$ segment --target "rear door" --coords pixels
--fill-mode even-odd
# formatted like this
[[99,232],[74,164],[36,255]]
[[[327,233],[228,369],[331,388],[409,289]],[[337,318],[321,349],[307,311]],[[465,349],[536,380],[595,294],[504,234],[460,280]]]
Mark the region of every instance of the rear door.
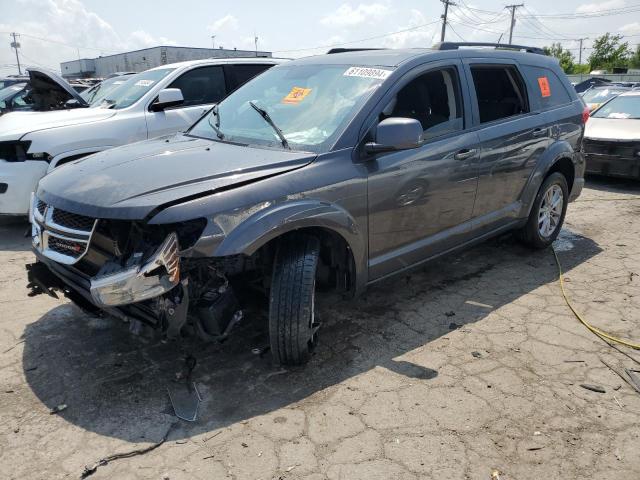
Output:
[[464,63],[471,86],[474,122],[478,126],[482,152],[479,165],[478,189],[473,214],[481,234],[507,224],[516,218],[520,210],[520,199],[525,186],[539,158],[551,142],[551,132],[540,115],[540,110],[532,109],[529,94],[530,86],[525,83],[523,75],[517,63],[513,61],[493,59],[466,59]]
[[422,123],[425,142],[421,148],[379,155],[365,164],[369,167],[368,184],[369,232],[369,277],[373,280],[415,264],[427,258],[462,242],[468,229],[465,224],[471,218],[476,191],[479,149],[477,132],[468,132],[465,127],[471,122],[470,104],[461,84],[461,62],[454,60],[416,68],[405,76],[387,95],[376,121],[392,117],[414,118]]
[[160,136],[186,130],[191,125],[216,103],[226,96],[228,90],[223,67],[219,65],[214,65],[195,68],[183,73],[165,88],[180,88],[185,102],[179,106],[158,112],[151,111],[148,107],[146,114],[148,133],[148,138]]

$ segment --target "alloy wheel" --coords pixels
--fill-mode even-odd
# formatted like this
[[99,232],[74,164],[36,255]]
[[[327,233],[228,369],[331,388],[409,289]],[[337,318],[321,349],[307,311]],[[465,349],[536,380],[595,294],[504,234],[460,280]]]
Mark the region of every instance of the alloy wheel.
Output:
[[550,186],[548,190],[544,193],[538,214],[538,226],[541,237],[548,238],[552,236],[556,231],[559,225],[563,210],[564,202],[563,192],[560,186],[556,184]]

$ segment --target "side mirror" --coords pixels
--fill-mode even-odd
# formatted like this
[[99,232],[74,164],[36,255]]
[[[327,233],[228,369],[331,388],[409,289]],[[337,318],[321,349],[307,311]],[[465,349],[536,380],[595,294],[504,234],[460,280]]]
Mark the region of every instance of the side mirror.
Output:
[[181,90],[178,88],[167,88],[160,91],[155,101],[151,105],[150,107],[152,111],[162,111],[168,108],[173,107],[180,105],[184,103],[184,99]]
[[65,107],[70,109],[73,108],[77,108],[81,106],[77,99],[73,98],[68,100],[67,100],[64,105]]
[[376,142],[370,142],[365,145],[365,151],[371,154],[398,151],[417,148],[423,144],[422,136],[423,132],[422,124],[417,120],[409,118],[396,117],[392,117],[384,120],[379,123],[376,130]]

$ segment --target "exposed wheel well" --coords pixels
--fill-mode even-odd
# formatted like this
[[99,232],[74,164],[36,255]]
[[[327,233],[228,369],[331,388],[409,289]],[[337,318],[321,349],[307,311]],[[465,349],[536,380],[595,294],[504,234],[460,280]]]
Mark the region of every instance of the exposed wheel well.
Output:
[[334,289],[345,292],[354,290],[356,270],[353,254],[346,240],[339,234],[331,229],[320,227],[307,227],[289,232],[273,239],[259,249],[256,253],[272,262],[280,240],[286,236],[298,234],[305,234],[317,237],[321,241],[320,252],[320,262],[318,266],[318,287],[325,289]]
[[547,177],[553,173],[558,172],[564,175],[566,179],[568,187],[569,193],[571,193],[575,177],[575,169],[573,163],[568,157],[563,157],[558,159],[554,165],[550,169],[547,174]]

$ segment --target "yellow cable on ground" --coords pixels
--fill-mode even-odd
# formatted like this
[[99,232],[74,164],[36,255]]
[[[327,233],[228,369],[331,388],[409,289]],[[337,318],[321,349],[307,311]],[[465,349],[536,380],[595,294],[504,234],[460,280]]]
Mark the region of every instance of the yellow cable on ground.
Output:
[[627,346],[634,349],[640,350],[640,344],[623,339],[618,338],[591,325],[578,313],[569,300],[564,287],[563,273],[561,265],[555,249],[552,246],[552,248],[559,272],[559,281],[563,297],[567,305],[579,321],[589,330],[596,335],[604,339]]

